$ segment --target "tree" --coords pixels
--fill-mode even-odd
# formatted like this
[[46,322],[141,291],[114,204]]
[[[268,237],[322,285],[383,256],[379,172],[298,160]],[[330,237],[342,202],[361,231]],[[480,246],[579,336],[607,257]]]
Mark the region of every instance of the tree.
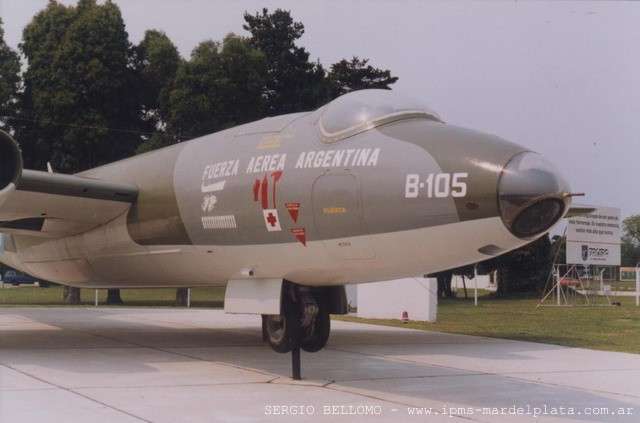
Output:
[[368,65],[369,59],[359,59],[356,55],[348,62],[345,58],[339,62],[332,65],[328,75],[331,88],[332,96],[338,96],[353,91],[365,89],[390,89],[390,85],[394,84],[398,79],[398,77],[392,77],[390,71],[372,67]]
[[176,74],[182,60],[177,48],[163,32],[155,30],[148,30],[140,44],[135,47],[136,68],[139,73],[142,109],[142,115],[147,125],[145,131],[154,132],[154,135],[144,141],[137,149],[137,153],[148,151],[180,141],[165,131],[170,114],[170,96],[173,89]]
[[80,288],[67,286],[64,286],[63,291],[63,300],[65,304],[70,305],[79,305],[81,302],[81,292]]
[[475,276],[475,265],[471,264],[472,265],[468,265],[456,268],[452,270],[453,274],[461,277],[463,282],[465,299],[467,296],[467,291],[465,279],[473,279]]
[[145,114],[153,115],[158,125],[166,123],[169,111],[169,98],[181,59],[177,48],[169,38],[163,32],[155,30],[148,30],[140,44],[135,49],[136,57],[143,86],[142,95],[142,104]]
[[107,297],[106,304],[109,305],[118,305],[123,304],[123,299],[122,301],[120,289],[108,289],[107,292]]
[[632,243],[631,241],[623,236],[621,246],[621,265],[627,267],[635,267],[640,265],[640,248]]
[[176,290],[176,305],[179,306],[188,306],[189,302],[189,289],[187,288],[180,288]]
[[552,267],[553,261],[551,242],[547,234],[538,239],[517,249],[494,258],[482,262],[478,264],[479,273],[485,274],[496,270],[498,287],[497,292],[498,297],[516,293],[539,292],[543,290]]
[[634,215],[627,218],[623,221],[623,230],[621,250],[621,262],[622,266],[635,267],[640,263],[640,215]]
[[268,9],[264,8],[261,13],[253,15],[245,13],[244,17],[246,24],[242,27],[251,33],[250,44],[265,54],[268,64],[268,76],[263,92],[265,103],[264,113],[268,116],[311,110],[315,109],[330,99],[324,68],[318,63],[309,62],[309,53],[302,47],[298,47],[295,43],[304,33],[304,25],[300,22],[294,22],[289,12],[278,9],[269,15]]
[[551,240],[551,259],[553,264],[554,260],[557,264],[566,264],[566,237],[558,235],[554,235]]
[[202,42],[193,50],[190,61],[183,61],[177,71],[173,90],[170,97],[169,131],[183,136],[192,138],[258,119],[261,115],[262,94],[267,72],[267,67],[264,54],[251,46],[248,40],[230,33],[222,43],[211,41]]
[[[452,298],[456,296],[452,289],[452,280],[454,275],[460,276],[464,279],[465,278],[472,279],[475,275],[475,265],[467,265],[456,268],[436,273],[428,276],[437,278],[437,296],[440,298]],[[466,296],[466,289],[465,291],[465,298]]]
[[76,172],[132,155],[140,141],[141,120],[138,78],[133,67],[133,53],[119,8],[109,0],[99,6],[95,0],[79,0],[77,6],[64,6],[54,1],[36,15],[23,32],[23,43],[19,46],[29,62],[24,77],[24,92],[19,99],[21,123],[18,136],[27,167],[43,169],[47,161],[51,161],[56,170],[64,172]]
[[14,51],[5,43],[4,36],[4,32],[2,19],[0,17],[0,130],[8,131],[8,119],[15,116],[15,103],[20,83],[20,63],[18,54]]
[[429,277],[436,278],[437,282],[437,298],[452,298],[455,296],[452,290],[451,286],[453,275],[454,274],[452,270],[443,271],[429,275]]

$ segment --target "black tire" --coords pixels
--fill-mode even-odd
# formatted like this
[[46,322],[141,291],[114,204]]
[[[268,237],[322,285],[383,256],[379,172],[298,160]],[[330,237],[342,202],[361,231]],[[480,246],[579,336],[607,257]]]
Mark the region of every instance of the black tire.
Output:
[[288,301],[283,301],[283,310],[281,315],[268,315],[266,321],[266,332],[268,336],[268,343],[273,350],[279,353],[288,353],[299,345],[300,335],[300,318],[297,309],[293,303]]
[[289,315],[269,315],[267,318],[267,325],[268,343],[273,350],[279,353],[288,353],[298,345],[299,341],[299,319],[293,318]]
[[325,307],[321,307],[319,310],[317,315],[307,333],[302,335],[302,338],[300,342],[300,346],[304,351],[312,353],[317,352],[324,348],[329,338],[330,332],[330,316]]

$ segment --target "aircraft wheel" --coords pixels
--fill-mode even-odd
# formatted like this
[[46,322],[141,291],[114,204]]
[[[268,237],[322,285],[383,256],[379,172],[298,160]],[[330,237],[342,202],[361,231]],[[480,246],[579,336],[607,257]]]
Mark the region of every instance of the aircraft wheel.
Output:
[[330,333],[330,316],[324,307],[320,307],[319,311],[310,328],[308,328],[307,333],[303,335],[299,345],[304,351],[312,353],[320,351],[327,343]]
[[270,347],[275,351],[281,353],[288,353],[294,348],[298,346],[300,337],[300,319],[298,315],[297,310],[289,301],[283,305],[283,310],[281,315],[268,315],[266,319],[266,331]]

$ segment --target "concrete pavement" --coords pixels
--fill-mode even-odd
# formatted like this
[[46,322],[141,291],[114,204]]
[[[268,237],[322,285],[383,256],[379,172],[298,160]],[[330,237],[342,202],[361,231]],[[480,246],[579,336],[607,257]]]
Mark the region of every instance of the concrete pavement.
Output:
[[252,422],[256,421],[301,422],[475,421],[479,422],[550,421],[636,422],[640,416],[640,356],[538,344],[334,321],[328,348],[316,354],[302,353],[302,382],[291,381],[290,356],[274,353],[261,340],[259,316],[227,315],[217,310],[97,308],[0,308],[0,423],[29,422]]

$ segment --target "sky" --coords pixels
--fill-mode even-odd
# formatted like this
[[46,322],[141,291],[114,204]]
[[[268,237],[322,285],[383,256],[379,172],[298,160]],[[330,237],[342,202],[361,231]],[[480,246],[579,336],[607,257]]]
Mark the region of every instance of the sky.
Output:
[[[640,213],[640,2],[527,2],[473,2],[390,0],[241,1],[183,0],[113,0],[120,6],[131,42],[138,43],[147,29],[163,30],[186,58],[197,44],[206,39],[221,40],[230,32],[248,36],[242,28],[244,12],[254,13],[264,8],[289,10],[295,20],[304,23],[305,33],[298,43],[326,68],[343,58],[368,58],[373,66],[391,70],[399,79],[392,89],[418,99],[439,113],[447,123],[472,128],[516,142],[549,158],[561,169],[574,192],[584,192],[587,196],[573,200],[580,203],[621,208],[622,218]],[[0,16],[4,20],[5,39],[16,50],[24,27],[48,0],[0,0]],[[63,4],[76,4],[71,0],[62,0]]]

